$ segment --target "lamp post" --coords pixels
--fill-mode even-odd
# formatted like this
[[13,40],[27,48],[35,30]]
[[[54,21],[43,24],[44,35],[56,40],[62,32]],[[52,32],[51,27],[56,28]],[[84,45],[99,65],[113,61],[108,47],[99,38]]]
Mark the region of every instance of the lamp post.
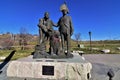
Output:
[[91,31],[89,31],[89,35],[90,41],[90,52],[92,50],[91,41],[91,33],[92,35]]

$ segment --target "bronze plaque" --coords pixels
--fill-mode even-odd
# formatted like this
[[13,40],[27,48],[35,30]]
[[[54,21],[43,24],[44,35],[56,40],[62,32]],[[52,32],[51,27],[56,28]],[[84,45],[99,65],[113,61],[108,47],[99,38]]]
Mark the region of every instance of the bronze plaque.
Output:
[[42,75],[47,75],[54,76],[54,66],[42,66]]

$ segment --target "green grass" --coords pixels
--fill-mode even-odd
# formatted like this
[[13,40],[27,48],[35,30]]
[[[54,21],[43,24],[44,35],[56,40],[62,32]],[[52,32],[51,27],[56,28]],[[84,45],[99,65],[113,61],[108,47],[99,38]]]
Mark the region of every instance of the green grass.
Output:
[[17,50],[15,54],[12,59],[13,60],[20,59],[18,58],[26,57],[30,55],[32,55],[30,54],[34,51],[32,50]]
[[114,41],[116,40],[112,41],[92,41],[92,48],[97,48],[100,50],[91,50],[90,52],[90,46],[89,42],[85,41],[87,42],[83,42],[79,43],[82,44],[86,47],[84,48],[77,48],[77,43],[76,45],[75,43],[76,46],[73,47],[72,50],[79,50],[83,51],[87,54],[93,53],[94,54],[98,54],[102,53],[101,50],[105,49],[109,49],[111,52],[108,54],[120,54],[120,50],[117,50],[117,47],[120,47],[120,41]]
[[0,50],[0,56],[8,56],[9,54],[10,53],[14,50]]
[[[79,50],[84,51],[85,54],[101,54],[102,53],[101,50],[106,49],[110,49],[111,52],[108,54],[120,54],[120,50],[117,50],[117,47],[120,47],[120,41],[92,41],[92,48],[97,48],[100,50],[91,50],[90,52],[90,46],[89,41],[83,41],[78,43],[85,45],[83,46],[86,48],[79,48],[77,47],[77,43],[75,41],[71,41],[71,48],[72,52],[74,50]],[[31,55],[31,54],[34,50],[34,45],[36,45],[36,44],[34,41],[32,44],[28,44],[33,46],[29,46],[33,48],[26,48],[25,50],[21,50],[21,47],[12,48],[16,50],[16,52],[12,58],[11,60],[15,60],[21,58],[26,57],[30,55]],[[6,57],[14,50],[0,50],[0,58],[2,56]],[[49,43],[47,43],[47,52],[49,48]]]
[[[11,60],[15,60],[23,57],[28,57],[26,56],[32,55],[30,54],[34,51],[32,50],[17,50]],[[0,50],[0,56],[2,56],[6,57],[14,50]]]

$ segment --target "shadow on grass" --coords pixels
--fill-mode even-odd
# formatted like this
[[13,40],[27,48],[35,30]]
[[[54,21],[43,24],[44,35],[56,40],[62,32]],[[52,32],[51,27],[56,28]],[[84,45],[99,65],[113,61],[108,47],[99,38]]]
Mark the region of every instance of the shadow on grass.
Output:
[[0,73],[2,73],[1,69],[10,61],[14,54],[15,54],[16,50],[15,50],[11,52],[0,65]]

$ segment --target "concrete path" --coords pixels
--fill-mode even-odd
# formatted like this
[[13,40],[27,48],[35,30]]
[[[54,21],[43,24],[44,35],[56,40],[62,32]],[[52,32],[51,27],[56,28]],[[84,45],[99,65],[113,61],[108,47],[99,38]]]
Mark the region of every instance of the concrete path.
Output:
[[112,69],[114,71],[115,75],[113,79],[114,80],[120,80],[120,54],[92,54],[90,55],[84,55],[85,59],[90,62],[91,62],[93,67],[91,72],[92,76],[92,79],[90,80],[109,80],[108,76],[107,75],[107,71],[108,73],[109,69]]
[[[9,63],[3,67],[0,71],[0,80],[9,80],[7,78],[6,71]],[[0,64],[2,63],[1,61]]]

